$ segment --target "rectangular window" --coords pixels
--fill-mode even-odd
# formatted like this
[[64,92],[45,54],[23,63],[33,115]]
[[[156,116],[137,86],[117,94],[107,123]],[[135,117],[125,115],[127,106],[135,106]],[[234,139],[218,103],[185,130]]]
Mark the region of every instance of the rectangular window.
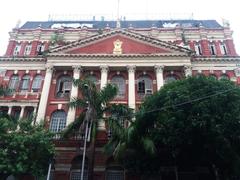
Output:
[[210,44],[210,49],[211,55],[216,55],[215,45],[214,44]]
[[13,55],[15,56],[19,55],[21,49],[21,45],[19,44],[17,44],[14,49]]
[[196,56],[197,55],[202,55],[202,51],[201,46],[200,44],[196,44],[195,47]]
[[32,46],[33,45],[30,44],[26,45],[24,53],[24,55],[30,55],[32,47]]
[[223,43],[221,43],[220,46],[220,50],[222,55],[227,55],[227,49],[225,44]]
[[40,55],[44,52],[45,48],[45,46],[42,42],[42,44],[39,44],[37,47],[37,51],[38,55]]

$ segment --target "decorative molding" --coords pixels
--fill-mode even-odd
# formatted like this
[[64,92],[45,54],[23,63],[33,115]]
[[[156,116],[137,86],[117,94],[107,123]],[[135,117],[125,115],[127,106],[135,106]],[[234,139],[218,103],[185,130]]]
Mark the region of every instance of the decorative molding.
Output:
[[136,66],[134,65],[130,66],[127,66],[128,73],[134,73],[136,69]]
[[191,76],[192,76],[192,67],[187,65],[184,65],[184,69],[185,75],[186,77]]
[[154,68],[156,73],[163,73],[164,70],[164,66],[162,65],[155,65]]
[[74,65],[73,67],[72,65],[73,71],[73,73],[76,74],[81,72],[82,71],[82,67],[79,65]]
[[46,72],[48,73],[52,73],[54,69],[54,68],[52,64],[46,64],[45,68],[46,66]]
[[109,69],[110,68],[106,65],[102,65],[104,66],[100,66],[101,72],[102,73],[108,73]]

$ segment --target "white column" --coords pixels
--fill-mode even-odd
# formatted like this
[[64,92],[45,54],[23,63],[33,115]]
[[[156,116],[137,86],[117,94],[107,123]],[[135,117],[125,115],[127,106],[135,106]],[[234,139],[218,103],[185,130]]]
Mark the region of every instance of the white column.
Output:
[[187,77],[192,76],[192,70],[191,66],[184,66],[184,70],[186,78]]
[[157,65],[153,68],[155,68],[156,75],[157,85],[157,90],[161,90],[160,89],[164,84],[163,74],[164,66],[159,66]]
[[42,90],[39,106],[37,115],[36,122],[38,123],[42,120],[44,120],[46,111],[46,108],[48,100],[49,93],[52,77],[53,70],[53,66],[52,65],[48,65],[46,71],[45,79],[44,80],[44,84]]
[[19,119],[22,119],[24,114],[25,106],[21,106],[21,109]]
[[107,82],[108,70],[109,70],[108,66],[100,66],[101,72],[101,83],[100,88],[102,89],[106,86]]
[[[108,70],[109,70],[108,66],[100,66],[101,72],[101,81],[100,88],[103,89],[106,85],[107,84]],[[105,123],[103,120],[100,120],[98,124],[98,130],[103,131],[105,131],[106,130]],[[105,116],[105,114],[102,115]]]
[[129,107],[135,110],[136,107],[135,102],[135,71],[136,67],[134,66],[129,66],[127,67],[128,71],[128,103]]
[[[75,120],[76,108],[70,108],[70,106],[68,111],[67,118],[67,125],[68,125],[74,121]],[[80,79],[81,66],[73,66],[73,78],[76,79]],[[72,85],[70,99],[71,101],[73,98],[77,98],[78,96],[78,87],[74,86],[73,82]]]
[[12,106],[9,106],[8,109],[8,115],[11,115],[12,110]]

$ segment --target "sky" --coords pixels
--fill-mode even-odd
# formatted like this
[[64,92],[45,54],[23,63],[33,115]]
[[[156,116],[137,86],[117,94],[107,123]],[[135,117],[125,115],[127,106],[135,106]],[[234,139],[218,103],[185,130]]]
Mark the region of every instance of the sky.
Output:
[[119,1],[119,16],[126,17],[126,20],[131,19],[139,19],[143,20],[150,19],[177,19],[182,18],[188,19],[192,18],[197,20],[200,19],[215,19],[222,25],[222,19],[228,20],[230,24],[230,28],[234,31],[233,36],[234,41],[237,52],[240,54],[240,31],[239,8],[238,1],[236,0],[221,1],[217,0],[140,0],[66,0],[68,1],[60,0],[41,0],[37,1],[31,0],[9,0],[1,2],[0,11],[1,22],[0,25],[0,56],[5,55],[9,37],[8,31],[9,33],[19,21],[21,26],[23,24],[27,21],[47,21],[50,15],[56,19],[60,20],[61,18],[65,20],[69,19],[78,20],[89,18],[95,15],[97,20],[102,16],[113,19],[117,19],[118,9],[118,1]]

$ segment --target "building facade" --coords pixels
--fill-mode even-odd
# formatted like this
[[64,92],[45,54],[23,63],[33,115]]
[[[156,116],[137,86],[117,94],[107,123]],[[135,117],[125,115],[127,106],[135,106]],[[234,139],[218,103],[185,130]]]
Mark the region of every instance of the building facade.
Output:
[[[68,104],[71,98],[79,96],[78,89],[72,85],[72,78],[79,79],[89,78],[94,81],[98,89],[102,88],[108,83],[112,83],[118,86],[119,91],[112,103],[118,103],[125,104],[136,110],[140,105],[143,99],[158,90],[166,83],[183,78],[200,74],[213,77],[217,79],[226,78],[240,85],[240,72],[239,68],[240,58],[236,52],[232,37],[232,31],[227,24],[222,26],[214,20],[164,20],[152,21],[120,21],[118,26],[116,21],[63,21],[27,22],[22,26],[11,31],[6,54],[0,58],[0,83],[7,86],[15,91],[0,98],[0,110],[5,112],[17,118],[22,118],[36,115],[36,123],[44,119],[46,127],[56,133],[62,130],[80,114],[80,110],[69,109]],[[103,153],[103,146],[107,141],[108,132],[103,122],[99,124],[96,142],[93,148],[88,142],[87,155],[85,166],[85,179],[107,180],[134,179],[135,177],[129,175],[109,157]],[[61,140],[56,136],[55,142],[57,153],[52,170],[52,177],[59,180],[72,179],[79,179],[83,142],[81,136],[76,136],[68,140]]]

